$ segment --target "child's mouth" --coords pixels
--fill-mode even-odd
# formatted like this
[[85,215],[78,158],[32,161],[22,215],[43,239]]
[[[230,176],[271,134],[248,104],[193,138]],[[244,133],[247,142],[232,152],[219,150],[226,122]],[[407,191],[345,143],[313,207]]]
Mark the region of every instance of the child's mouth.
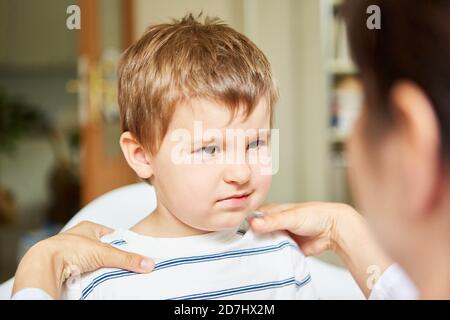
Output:
[[219,200],[218,203],[220,203],[226,206],[236,208],[242,207],[246,206],[250,197],[251,193],[252,192],[247,192],[249,193],[235,195]]

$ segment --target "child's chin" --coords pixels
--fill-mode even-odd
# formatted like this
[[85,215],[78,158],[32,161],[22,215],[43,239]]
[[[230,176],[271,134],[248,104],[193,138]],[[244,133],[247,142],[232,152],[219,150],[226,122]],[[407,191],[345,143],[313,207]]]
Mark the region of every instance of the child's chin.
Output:
[[241,225],[244,220],[250,213],[254,212],[254,210],[250,210],[246,209],[247,210],[233,211],[223,211],[215,214],[214,219],[209,221],[208,226],[204,226],[202,229],[205,231],[223,231],[228,229],[237,228]]
[[247,212],[232,212],[234,213],[228,215],[227,219],[218,225],[218,227],[222,230],[228,229],[235,228],[239,227],[243,221],[247,216]]

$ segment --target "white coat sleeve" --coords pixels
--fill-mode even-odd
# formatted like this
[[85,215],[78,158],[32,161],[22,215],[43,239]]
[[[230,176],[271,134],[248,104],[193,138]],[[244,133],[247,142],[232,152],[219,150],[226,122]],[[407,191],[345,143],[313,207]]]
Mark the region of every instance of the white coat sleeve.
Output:
[[386,269],[374,286],[368,300],[413,300],[418,299],[418,293],[417,289],[409,277],[399,265],[394,263]]
[[15,293],[11,299],[14,300],[54,300],[51,296],[41,289],[37,288],[25,288]]

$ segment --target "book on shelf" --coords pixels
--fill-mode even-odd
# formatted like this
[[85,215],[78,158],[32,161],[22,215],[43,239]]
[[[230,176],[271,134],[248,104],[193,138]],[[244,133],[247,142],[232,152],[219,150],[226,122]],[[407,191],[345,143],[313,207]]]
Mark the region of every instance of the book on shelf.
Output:
[[361,83],[353,76],[347,76],[339,82],[337,86],[333,90],[330,109],[331,109],[331,126],[333,130],[333,142],[344,142],[350,133],[355,122],[359,115],[362,104],[362,90]]
[[340,14],[339,7],[341,6],[335,5],[331,11],[330,21],[326,24],[327,28],[326,43],[327,41],[326,52],[327,60],[329,60],[331,65],[330,68],[332,72],[337,67],[340,71],[343,66],[348,66],[351,70],[350,66],[352,65],[349,49],[348,41],[347,32],[344,20]]

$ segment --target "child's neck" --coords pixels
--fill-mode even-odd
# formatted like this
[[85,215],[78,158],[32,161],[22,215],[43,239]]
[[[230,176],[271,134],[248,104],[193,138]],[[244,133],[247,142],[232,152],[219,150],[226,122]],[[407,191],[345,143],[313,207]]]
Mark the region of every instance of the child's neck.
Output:
[[131,231],[147,236],[164,238],[177,237],[182,237],[191,236],[209,233],[208,231],[199,230],[187,225],[181,221],[162,205],[158,204],[157,208],[150,214],[131,228]]

